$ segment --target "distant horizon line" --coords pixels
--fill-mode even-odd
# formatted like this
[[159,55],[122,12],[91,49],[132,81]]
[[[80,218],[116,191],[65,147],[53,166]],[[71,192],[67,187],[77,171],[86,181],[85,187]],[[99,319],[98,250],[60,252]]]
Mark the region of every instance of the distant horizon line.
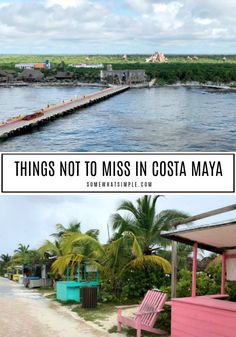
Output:
[[[70,53],[72,54],[67,53],[63,54],[57,53],[38,53],[40,54],[32,53],[0,53],[0,56],[118,56],[126,54],[126,55],[135,56],[135,55],[140,56],[146,56],[152,54],[150,53],[115,53],[111,54],[107,53],[98,53],[92,54],[94,53],[89,54],[81,53]],[[236,56],[236,53],[208,53],[210,54],[202,53],[164,53],[165,55],[174,56],[194,56],[192,55],[201,56]],[[155,53],[154,51],[153,54]]]

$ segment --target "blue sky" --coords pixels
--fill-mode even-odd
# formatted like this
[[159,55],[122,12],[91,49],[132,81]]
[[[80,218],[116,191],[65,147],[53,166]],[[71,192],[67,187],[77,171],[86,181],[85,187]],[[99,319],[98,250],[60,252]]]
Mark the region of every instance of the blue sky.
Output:
[[[100,231],[100,240],[106,243],[108,236],[107,227],[110,223],[110,218],[111,214],[115,213],[122,200],[130,200],[135,202],[140,195],[132,194],[98,194],[93,195],[75,196],[58,195],[54,196],[0,196],[1,219],[0,226],[1,231],[0,244],[0,254],[5,253],[12,253],[19,243],[30,244],[30,248],[36,248],[41,245],[45,239],[50,239],[50,234],[55,231],[55,224],[61,223],[67,226],[71,221],[80,221],[82,224],[82,230],[85,231],[92,228],[98,228]],[[158,199],[157,208],[157,212],[167,209],[176,209],[185,212],[190,215],[193,215],[232,204],[236,202],[235,196],[217,195],[168,195]],[[202,220],[197,223],[210,223],[223,220],[236,218],[235,211],[212,217],[206,220]]]
[[181,53],[190,54],[207,53],[230,54],[235,53],[236,32],[236,0],[217,1],[213,0],[108,0],[101,0],[0,0],[0,53],[63,54],[82,54],[143,53],[150,54],[158,50],[167,53]]

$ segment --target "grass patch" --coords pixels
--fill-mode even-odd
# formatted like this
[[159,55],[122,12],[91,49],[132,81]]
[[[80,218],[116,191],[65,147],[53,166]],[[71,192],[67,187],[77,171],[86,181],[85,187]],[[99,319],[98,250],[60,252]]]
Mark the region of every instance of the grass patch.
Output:
[[44,297],[48,299],[55,300],[56,298],[56,293],[53,287],[45,287],[41,288],[37,288],[37,292],[44,296]]
[[56,294],[54,293],[52,294],[45,294],[44,296],[48,299],[55,300],[56,298]]
[[112,326],[110,329],[108,329],[109,334],[110,333],[117,333],[117,325]]
[[101,321],[105,319],[111,315],[113,313],[117,312],[117,309],[116,309],[114,304],[101,304],[99,303],[96,308],[87,309],[83,308],[79,305],[75,308],[74,307],[73,312],[76,312],[79,316],[84,318],[86,320],[91,321],[97,324],[98,324],[98,321]]
[[63,306],[68,306],[69,307],[74,305],[78,305],[78,302],[72,300],[66,301],[57,300],[55,296],[56,303],[57,301],[59,303]]
[[[136,333],[137,333],[135,329],[129,328],[125,329],[122,329],[122,332],[125,333],[126,336],[131,337],[136,337]],[[142,330],[142,337],[156,337],[159,335],[145,331]]]
[[[136,335],[137,331],[134,329],[130,328],[122,327],[122,333],[127,336],[130,337],[136,337]],[[142,331],[142,337],[157,337],[157,335],[156,334],[145,331]],[[108,331],[110,333],[117,333],[117,325],[115,325],[111,327]]]
[[42,288],[37,288],[38,292],[41,294],[45,294],[50,293],[50,294],[55,292],[54,288],[52,287],[40,287]]
[[[163,330],[170,334],[170,324],[171,310],[170,306],[166,305],[165,305],[163,310],[158,317],[156,322],[155,324],[155,328]],[[136,330],[132,328],[127,328],[129,327],[122,326],[122,333],[129,337],[136,337]],[[142,337],[157,337],[157,335],[156,334],[145,331],[142,331]],[[108,332],[113,333],[117,332],[117,326],[114,325],[114,326],[109,329]]]

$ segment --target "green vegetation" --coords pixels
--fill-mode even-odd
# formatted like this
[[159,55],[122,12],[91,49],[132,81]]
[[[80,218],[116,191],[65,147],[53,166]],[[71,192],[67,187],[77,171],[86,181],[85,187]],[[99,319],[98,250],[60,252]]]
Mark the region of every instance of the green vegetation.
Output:
[[100,271],[102,281],[102,285],[99,297],[102,302],[127,302],[141,299],[150,286],[158,287],[169,284],[171,267],[169,262],[163,255],[163,249],[168,245],[167,241],[162,239],[160,235],[161,230],[168,229],[171,221],[185,217],[186,215],[174,210],[168,210],[164,211],[159,214],[156,213],[156,206],[159,196],[144,196],[137,200],[137,204],[133,204],[128,201],[123,202],[118,209],[120,211],[126,211],[127,215],[121,216],[118,212],[112,216],[112,224],[114,232],[113,238],[106,244],[102,245],[98,240],[98,231],[95,229],[90,230],[85,233],[81,233],[80,224],[71,224],[67,229],[62,225],[57,225],[57,232],[52,235],[56,241],[49,241],[48,239],[38,251],[42,258],[47,254],[56,257],[51,267],[52,272],[57,279],[66,277],[66,270],[70,269],[70,276],[72,280],[75,276],[77,267],[79,263],[87,262],[98,267]]
[[29,245],[27,245],[19,244],[17,249],[15,250],[13,255],[11,256],[7,254],[2,254],[0,257],[0,275],[3,275],[7,273],[11,274],[15,273],[15,268],[16,266],[29,265],[40,263],[41,259],[38,251],[36,250],[31,250]]
[[[121,55],[57,55],[52,55],[0,55],[0,65],[6,64],[6,65],[19,63],[23,62],[36,63],[44,62],[46,60],[50,60],[50,62],[54,64],[58,64],[64,61],[66,65],[73,64],[78,64],[82,63],[93,64],[97,63],[110,64],[144,64],[147,57],[151,55],[128,55],[128,60],[125,62]],[[222,64],[229,63],[236,64],[236,55],[226,55],[226,60],[224,62],[223,58],[225,55],[199,55],[197,60],[191,61],[187,60],[187,55],[167,55],[169,63],[177,63],[181,64],[188,62],[188,63],[211,64]]]
[[[84,318],[85,320],[93,322],[101,326],[101,322],[105,320],[111,316],[111,314],[112,314],[116,315],[117,311],[117,309],[115,305],[106,303],[107,304],[101,303],[99,303],[97,307],[89,310],[88,309],[84,309],[82,308],[78,305],[72,309],[72,311],[77,313],[79,316]],[[170,331],[170,306],[165,306],[163,311],[158,318],[158,323],[157,327],[167,331]],[[124,333],[128,336],[136,336],[136,330],[129,328],[123,328],[123,330],[127,333]],[[117,325],[115,325],[108,329],[109,334],[110,333],[116,333],[117,331]],[[148,332],[143,331],[142,336],[152,337],[153,336],[157,336],[153,334]]]
[[71,278],[76,272],[77,266],[84,261],[89,261],[98,264],[97,260],[98,260],[100,254],[103,252],[102,247],[97,239],[98,234],[98,230],[94,229],[90,230],[83,234],[80,229],[80,223],[72,224],[67,228],[60,224],[56,225],[57,232],[50,235],[57,239],[54,242],[47,240],[45,242],[39,249],[38,251],[42,259],[46,256],[44,255],[49,253],[56,258],[52,264],[52,271],[54,275],[58,275],[58,277],[65,277],[66,268],[70,268]]
[[107,304],[99,303],[96,308],[91,308],[90,310],[82,308],[78,304],[73,310],[73,312],[75,312],[86,320],[95,322],[106,319],[108,317],[113,313],[115,313],[118,311],[117,310],[114,304]]
[[11,261],[11,256],[8,254],[2,254],[0,257],[0,275],[4,275],[4,273],[6,273],[10,265]]
[[65,66],[65,70],[72,71],[78,80],[84,82],[95,82],[99,81],[100,69],[77,69],[70,66],[71,65],[83,63],[92,64],[112,64],[113,69],[144,69],[150,79],[157,78],[157,85],[170,84],[178,82],[196,81],[201,83],[205,83],[209,81],[216,83],[229,83],[236,80],[236,56],[231,55],[224,57],[223,55],[211,56],[203,55],[199,56],[195,59],[189,59],[185,56],[177,55],[168,55],[168,63],[146,63],[145,60],[149,55],[128,55],[128,60],[124,61],[120,55],[93,55],[89,56],[83,55],[0,55],[0,69],[15,69],[15,64],[23,62],[44,62],[47,58],[52,63],[52,70],[45,70],[46,75],[50,76],[54,75],[59,65],[64,62]]
[[50,286],[46,286],[48,287],[44,287],[38,288],[38,290],[39,292],[47,297],[50,296],[54,294],[54,291],[52,287]]
[[160,287],[162,282],[165,284],[169,282],[170,265],[162,255],[163,251],[169,243],[160,236],[160,231],[169,229],[171,221],[186,217],[186,214],[173,210],[166,210],[158,214],[156,211],[157,203],[159,196],[149,197],[151,196],[144,196],[137,200],[137,204],[127,201],[122,202],[117,211],[127,212],[123,215],[117,213],[112,216],[112,226],[115,231],[113,238],[106,247],[106,254],[107,260],[105,263],[105,270],[101,295],[102,300],[107,301],[116,301],[127,302],[131,300],[136,301],[142,298],[151,285],[156,288]]
[[[201,83],[205,83],[209,81],[217,84],[222,83],[229,83],[232,81],[236,81],[236,63],[211,62],[207,63],[196,61],[198,62],[193,63],[183,62],[173,62],[161,64],[160,63],[152,64],[154,63],[142,64],[127,64],[126,67],[128,69],[145,69],[146,73],[150,79],[155,78],[157,79],[157,84],[161,85],[164,84],[173,84],[179,82],[184,83],[194,81]],[[115,69],[120,69],[124,68],[124,65],[116,64],[112,67]]]
[[[89,310],[83,309],[78,305],[73,304],[73,310],[86,319],[96,321],[102,320],[115,311],[115,304],[127,304],[139,303],[148,289],[153,288],[158,288],[170,294],[170,267],[171,253],[169,247],[170,242],[160,236],[160,231],[169,229],[171,222],[185,218],[188,215],[175,210],[167,210],[157,213],[157,207],[160,196],[150,196],[144,195],[135,202],[123,201],[118,208],[116,213],[111,216],[111,224],[113,231],[113,235],[105,245],[98,240],[99,233],[98,229],[91,229],[85,232],[81,232],[81,226],[79,222],[72,223],[67,227],[61,224],[56,225],[56,232],[51,234],[52,241],[48,240],[37,250],[30,250],[29,245],[19,244],[12,257],[6,254],[0,256],[0,271],[2,275],[16,266],[25,264],[44,263],[51,263],[51,277],[57,280],[65,279],[69,276],[73,281],[76,277],[77,266],[81,263],[88,262],[100,269],[101,287],[98,295],[99,299],[98,308]],[[207,261],[207,266],[197,276],[197,294],[201,295],[219,293],[220,289],[221,269],[219,258],[212,254],[211,262]],[[178,259],[179,265],[178,274],[177,295],[182,297],[191,295],[191,261],[188,263],[192,248],[178,243]],[[169,306],[161,315],[158,320],[158,326],[165,330],[169,330],[170,318],[170,311]],[[236,300],[236,284],[227,282],[227,290],[231,300]],[[49,288],[39,290],[51,299],[55,299],[55,295]],[[72,305],[68,302],[64,305]],[[128,330],[127,334],[133,333]],[[68,276],[66,271],[70,271]]]

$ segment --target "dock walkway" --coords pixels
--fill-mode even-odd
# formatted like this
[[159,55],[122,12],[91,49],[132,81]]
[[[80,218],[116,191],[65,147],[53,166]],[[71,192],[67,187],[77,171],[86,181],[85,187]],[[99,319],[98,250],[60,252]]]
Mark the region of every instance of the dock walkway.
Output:
[[0,125],[0,138],[5,138],[9,136],[20,134],[26,131],[31,128],[48,122],[48,121],[59,117],[76,111],[80,109],[96,103],[123,92],[129,89],[129,86],[117,86],[109,88],[73,99],[55,105],[49,106],[46,108],[36,111],[30,115],[22,116],[18,119],[13,118],[4,124]]

